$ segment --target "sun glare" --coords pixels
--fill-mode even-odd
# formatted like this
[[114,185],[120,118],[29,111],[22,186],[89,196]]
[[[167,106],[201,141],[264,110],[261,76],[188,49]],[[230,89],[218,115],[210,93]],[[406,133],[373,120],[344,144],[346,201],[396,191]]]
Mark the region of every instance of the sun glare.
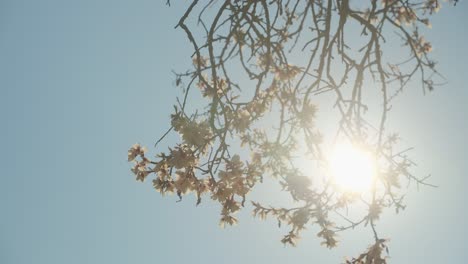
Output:
[[371,188],[375,173],[375,163],[370,152],[364,150],[350,144],[338,144],[332,152],[329,158],[329,167],[332,179],[337,187],[344,191],[355,192],[365,192]]

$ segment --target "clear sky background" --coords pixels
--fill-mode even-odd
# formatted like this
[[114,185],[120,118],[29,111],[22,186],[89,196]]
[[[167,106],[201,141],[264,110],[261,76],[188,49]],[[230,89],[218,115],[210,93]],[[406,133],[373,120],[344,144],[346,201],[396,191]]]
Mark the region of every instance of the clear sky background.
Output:
[[[264,222],[250,218],[250,207],[240,214],[240,225],[222,230],[218,226],[219,206],[207,201],[197,208],[193,198],[176,204],[177,197],[162,198],[151,187],[151,182],[136,183],[126,160],[127,149],[137,141],[150,147],[168,127],[169,115],[179,91],[173,87],[172,70],[185,70],[190,62],[190,48],[182,32],[173,28],[182,12],[180,6],[166,7],[163,0],[82,0],[78,1],[64,0],[0,0],[0,166],[0,264],[107,263],[339,263],[343,256],[357,254],[371,242],[370,230],[358,230],[342,237],[339,248],[331,251],[321,246],[313,228],[303,234],[303,238],[296,248],[284,247],[279,241],[285,230],[278,230],[274,222]],[[412,153],[419,165],[415,172],[420,175],[432,173],[437,189],[412,190],[406,201],[409,208],[398,215],[388,211],[378,224],[382,236],[391,238],[390,246],[392,263],[466,263],[468,256],[467,197],[468,173],[468,90],[466,85],[468,73],[468,4],[462,1],[456,9],[445,5],[433,21],[433,28],[427,38],[433,42],[434,56],[440,63],[440,69],[449,83],[424,97],[418,85],[408,90],[395,102],[389,123],[399,131],[409,145],[417,148]],[[173,135],[166,143],[173,143],[178,137]]]

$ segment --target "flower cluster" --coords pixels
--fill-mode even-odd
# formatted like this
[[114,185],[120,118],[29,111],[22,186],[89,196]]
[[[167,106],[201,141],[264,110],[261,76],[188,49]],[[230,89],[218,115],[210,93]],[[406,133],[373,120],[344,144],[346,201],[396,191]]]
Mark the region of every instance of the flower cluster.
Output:
[[432,51],[432,47],[431,43],[427,41],[424,37],[425,36],[421,36],[416,32],[414,32],[413,38],[409,39],[409,43],[413,49],[414,52],[417,57],[421,57],[423,55],[428,53]]
[[219,173],[219,179],[216,190],[212,194],[212,199],[220,202],[223,207],[221,214],[222,215],[220,223],[223,227],[226,224],[232,225],[238,222],[232,214],[237,212],[240,208],[241,203],[235,200],[235,196],[241,197],[243,205],[246,195],[250,189],[246,183],[247,180],[245,174],[244,164],[238,155],[234,155],[230,160],[226,161],[225,170],[221,170]]
[[394,12],[396,20],[397,23],[399,24],[403,23],[406,25],[410,25],[414,23],[417,19],[417,17],[415,13],[412,9],[405,7],[401,6]]
[[208,76],[204,75],[203,75],[197,84],[197,87],[201,90],[203,97],[212,98],[218,98],[225,94],[226,94],[229,89],[228,84],[226,80],[222,78],[218,78],[218,79],[215,86],[214,80],[210,80]]
[[134,160],[135,160],[136,157],[143,157],[147,150],[144,146],[143,148],[140,144],[135,144],[129,149],[128,154],[128,161],[130,162]]
[[275,69],[275,78],[278,80],[282,81],[286,81],[294,79],[300,72],[301,74],[301,68],[297,67],[299,66],[291,65],[283,65],[285,66],[277,67]]
[[424,9],[428,11],[431,14],[435,13],[439,11],[441,7],[440,0],[426,0],[425,4],[424,5]]
[[308,102],[307,102],[302,106],[302,111],[297,114],[297,117],[300,123],[301,127],[313,127],[313,119],[314,121],[316,116],[317,110],[317,106]]
[[187,145],[196,147],[204,152],[210,143],[213,137],[209,123],[205,120],[200,122],[198,122],[191,120],[184,116],[179,112],[177,112],[171,116],[171,123],[173,127],[181,136],[183,140]]
[[[187,194],[196,195],[198,205],[204,193],[221,206],[220,226],[237,224],[236,214],[244,205],[247,195],[269,175],[289,196],[294,206],[282,208],[266,207],[252,201],[254,215],[262,218],[271,217],[290,228],[281,241],[286,244],[295,245],[302,231],[313,224],[319,229],[317,235],[326,247],[333,248],[338,243],[337,233],[362,224],[371,226],[376,240],[378,239],[374,224],[386,207],[404,208],[399,191],[401,179],[416,180],[417,184],[425,183],[409,173],[412,162],[399,151],[393,151],[395,138],[385,139],[387,114],[390,109],[390,101],[400,93],[414,75],[421,74],[424,89],[432,89],[437,81],[438,74],[428,53],[432,50],[432,44],[418,34],[418,23],[431,27],[427,16],[441,9],[438,0],[405,1],[399,0],[382,0],[382,6],[374,1],[356,4],[348,1],[260,1],[193,1],[177,26],[184,30],[194,48],[192,57],[193,67],[184,73],[176,74],[176,86],[184,85],[184,96],[171,116],[171,128],[157,143],[172,131],[179,133],[180,141],[152,160],[145,157],[146,149],[135,143],[128,152],[128,160],[135,163],[131,170],[140,182],[152,175],[154,188],[162,194],[175,193],[180,199]],[[324,93],[324,102],[331,98],[339,124],[333,134],[338,138],[369,145],[376,156],[375,194],[364,197],[341,193],[331,186],[328,175],[325,140],[317,129],[320,124],[316,124],[317,106],[312,102],[321,102]],[[383,51],[388,46],[385,31],[392,31],[402,38],[402,45],[410,52],[410,58],[393,58]],[[366,81],[380,87],[373,92],[382,94],[384,111],[377,117],[367,114],[372,105],[367,94]],[[350,263],[386,263],[381,254],[384,244],[379,242]],[[359,220],[349,219],[342,213],[357,203],[364,203],[368,208]],[[203,108],[190,105],[191,85],[197,85],[205,99]],[[348,23],[362,32],[356,43],[348,43],[350,34]],[[202,30],[193,30],[188,23],[196,10],[201,10],[197,17]],[[302,155],[307,155],[317,166],[311,171],[302,167]],[[210,25],[204,21],[211,14],[221,14]],[[218,8],[217,12],[203,12],[208,8]],[[249,153],[244,159],[239,155]]]
[[[144,179],[148,176],[149,172],[148,167],[149,161],[145,156],[146,148],[141,146],[140,144],[135,144],[129,149],[128,154],[128,160],[129,162],[133,161],[135,164],[131,171],[136,175],[136,179],[139,181],[144,181]],[[139,156],[140,160],[136,160]]]
[[353,258],[350,260],[346,260],[346,264],[368,264],[366,263],[375,264],[386,264],[387,262],[387,258],[382,256],[385,250],[386,251],[388,255],[388,248],[386,244],[387,241],[383,239],[378,239],[375,244],[368,248],[367,252],[360,254],[357,258]]
[[263,53],[259,55],[257,61],[257,65],[263,70],[269,70],[273,65],[274,61],[272,55],[268,53]]
[[198,67],[202,68],[202,69],[207,67],[209,63],[209,59],[205,57],[201,56],[200,57],[194,56],[192,59],[193,66],[197,68]]
[[243,132],[248,128],[250,127],[251,120],[251,116],[250,112],[245,109],[240,109],[240,110],[233,113],[232,120],[232,125],[234,129],[238,132]]

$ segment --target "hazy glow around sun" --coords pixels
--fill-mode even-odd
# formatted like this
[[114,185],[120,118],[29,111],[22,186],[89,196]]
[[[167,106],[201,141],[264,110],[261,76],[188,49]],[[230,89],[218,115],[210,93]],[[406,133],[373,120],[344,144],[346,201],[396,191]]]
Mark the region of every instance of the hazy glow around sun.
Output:
[[329,157],[329,167],[332,179],[336,186],[345,191],[356,192],[364,192],[371,188],[375,173],[375,163],[371,153],[350,144],[337,144]]

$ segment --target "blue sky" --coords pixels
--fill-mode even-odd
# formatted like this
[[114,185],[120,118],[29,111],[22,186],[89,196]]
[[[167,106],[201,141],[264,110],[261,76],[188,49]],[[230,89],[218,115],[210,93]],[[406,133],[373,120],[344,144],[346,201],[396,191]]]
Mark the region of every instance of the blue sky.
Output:
[[[1,1],[0,5],[0,102],[1,132],[0,233],[0,263],[10,264],[93,263],[282,263],[337,263],[346,255],[356,254],[372,240],[369,230],[360,230],[341,237],[341,247],[331,251],[320,246],[315,229],[307,230],[297,248],[284,247],[279,241],[283,231],[277,229],[275,223],[251,219],[248,208],[240,216],[240,225],[222,230],[218,227],[219,207],[209,202],[195,208],[193,198],[177,204],[175,197],[162,198],[147,184],[135,183],[126,159],[127,148],[136,142],[151,146],[168,127],[169,115],[179,91],[173,87],[172,70],[184,70],[190,62],[190,48],[181,31],[172,29],[182,11],[178,6],[167,8],[164,1],[83,0]],[[383,236],[391,238],[390,246],[392,263],[464,263],[468,257],[467,198],[468,145],[467,98],[466,82],[468,54],[466,48],[468,34],[466,30],[468,6],[462,1],[456,9],[446,5],[433,21],[433,28],[427,37],[434,44],[434,55],[449,83],[424,97],[419,88],[410,89],[395,102],[389,123],[400,131],[406,142],[416,148],[413,153],[419,164],[416,173],[433,175],[433,182],[441,186],[436,189],[413,190],[407,197],[408,209],[396,216],[389,211],[378,224]],[[178,136],[172,135],[167,143],[175,142]]]

